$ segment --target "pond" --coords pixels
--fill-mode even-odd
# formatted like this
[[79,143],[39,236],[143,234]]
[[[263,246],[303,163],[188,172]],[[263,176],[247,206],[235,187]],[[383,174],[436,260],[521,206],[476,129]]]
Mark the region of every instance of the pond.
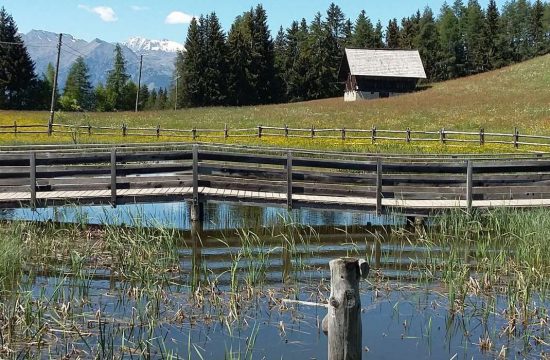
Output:
[[[202,227],[188,223],[185,203],[108,207],[69,207],[37,211],[16,209],[2,212],[2,243],[14,242],[17,246],[4,248],[3,254],[19,254],[20,260],[3,273],[2,303],[0,307],[0,358],[62,358],[309,359],[327,358],[327,338],[320,328],[330,290],[329,260],[349,256],[368,259],[372,269],[368,278],[360,284],[362,312],[364,359],[396,359],[547,358],[550,354],[548,279],[548,249],[533,250],[545,242],[548,212],[529,214],[535,226],[542,226],[538,237],[520,229],[510,239],[508,226],[525,219],[523,213],[493,215],[504,221],[496,231],[495,219],[467,218],[460,214],[436,221],[428,228],[410,228],[400,216],[377,217],[366,213],[298,209],[289,214],[283,209],[209,202]],[[525,268],[517,265],[529,261]]]

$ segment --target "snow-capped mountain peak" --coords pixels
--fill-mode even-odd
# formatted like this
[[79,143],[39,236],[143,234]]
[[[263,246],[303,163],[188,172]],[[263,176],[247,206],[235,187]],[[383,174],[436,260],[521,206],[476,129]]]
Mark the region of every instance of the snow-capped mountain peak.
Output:
[[141,52],[155,51],[170,52],[175,52],[184,50],[184,45],[177,42],[164,39],[162,40],[153,40],[137,37],[132,37],[122,44],[129,48],[136,53]]

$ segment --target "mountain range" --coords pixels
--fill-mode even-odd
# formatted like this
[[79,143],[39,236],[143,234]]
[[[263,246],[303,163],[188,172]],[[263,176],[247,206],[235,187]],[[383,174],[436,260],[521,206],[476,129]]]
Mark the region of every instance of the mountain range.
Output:
[[[142,82],[150,88],[167,88],[171,86],[176,55],[178,51],[184,51],[184,46],[177,42],[166,40],[153,40],[134,37],[121,44],[123,54],[126,61],[126,71],[131,77],[133,81],[137,83],[139,70],[140,55],[143,55]],[[69,34],[63,34],[62,47],[59,75],[59,88],[63,89],[70,67],[77,57],[82,56],[89,68],[90,80],[93,86],[101,83],[105,84],[109,70],[113,68],[115,44],[104,41],[96,38],[90,42],[75,38]],[[31,57],[35,63],[35,70],[38,75],[45,73],[49,63],[55,64],[57,53],[58,34],[40,30],[31,30],[28,34],[20,34]]]

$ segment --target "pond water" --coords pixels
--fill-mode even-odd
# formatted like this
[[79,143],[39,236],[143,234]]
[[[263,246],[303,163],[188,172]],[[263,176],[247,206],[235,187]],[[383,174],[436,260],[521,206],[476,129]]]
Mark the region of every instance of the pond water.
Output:
[[[0,357],[128,358],[245,359],[326,359],[327,339],[318,326],[326,313],[326,308],[284,301],[295,299],[324,305],[329,295],[330,277],[328,263],[331,259],[348,256],[366,258],[371,266],[370,276],[360,284],[361,293],[364,359],[411,359],[545,358],[549,357],[548,298],[535,295],[530,300],[539,313],[532,318],[538,321],[510,329],[509,302],[505,289],[488,294],[468,293],[459,304],[440,280],[445,276],[437,263],[457,254],[447,249],[393,236],[387,226],[402,229],[405,220],[397,216],[377,217],[366,213],[299,209],[288,215],[285,210],[223,203],[208,203],[203,227],[189,224],[186,204],[171,204],[110,207],[71,207],[33,211],[22,209],[4,211],[0,216],[5,220],[28,220],[94,224],[127,225],[106,235],[100,226],[88,229],[88,236],[102,245],[102,238],[135,226],[139,230],[99,250],[90,250],[87,256],[73,254],[70,261],[59,261],[28,270],[12,292],[17,298],[6,296],[6,304],[17,304],[25,311],[42,314],[30,322],[42,340],[12,345],[12,352],[0,353]],[[147,252],[141,253],[143,263],[116,258],[114,247],[125,239],[156,237],[162,242],[165,237],[175,238],[175,248],[167,249],[174,260],[164,269],[143,266],[151,261]],[[479,261],[466,244],[463,253],[466,263]],[[167,235],[146,231],[146,227],[178,230]],[[143,246],[157,256],[155,245],[148,242]]]

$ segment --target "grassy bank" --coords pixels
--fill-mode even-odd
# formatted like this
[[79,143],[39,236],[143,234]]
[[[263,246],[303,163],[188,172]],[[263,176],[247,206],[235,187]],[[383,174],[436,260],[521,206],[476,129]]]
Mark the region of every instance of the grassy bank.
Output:
[[[550,135],[550,54],[526,62],[491,72],[436,84],[426,90],[398,97],[345,104],[342,98],[338,98],[298,103],[247,107],[226,107],[187,109],[172,111],[129,113],[58,113],[56,122],[69,125],[120,126],[124,123],[131,127],[155,127],[183,129],[199,128],[222,129],[226,123],[230,129],[254,127],[258,125],[275,126],[330,128],[354,128],[369,129],[374,125],[381,129],[392,129],[435,130],[439,129],[477,131],[482,127],[487,132],[502,132],[511,133],[516,126],[525,134]],[[366,141],[354,141],[295,139],[286,139],[282,137],[267,137],[260,140],[251,138],[229,138],[228,142],[261,144],[271,146],[284,146],[326,149],[372,151],[420,152],[489,152],[512,151],[512,146],[493,144],[482,147],[475,145],[443,145],[430,143],[395,144],[382,141],[375,146]],[[19,135],[1,134],[0,144],[27,143],[69,143],[76,140],[69,135],[58,134],[52,137],[41,135]],[[0,125],[12,125],[15,119],[19,125],[34,123],[47,123],[48,112],[23,112],[1,111],[0,116]],[[158,141],[155,137],[90,136],[82,134],[75,139],[79,142],[107,142],[118,143],[127,142]],[[189,139],[161,137],[161,141],[180,141]]]

